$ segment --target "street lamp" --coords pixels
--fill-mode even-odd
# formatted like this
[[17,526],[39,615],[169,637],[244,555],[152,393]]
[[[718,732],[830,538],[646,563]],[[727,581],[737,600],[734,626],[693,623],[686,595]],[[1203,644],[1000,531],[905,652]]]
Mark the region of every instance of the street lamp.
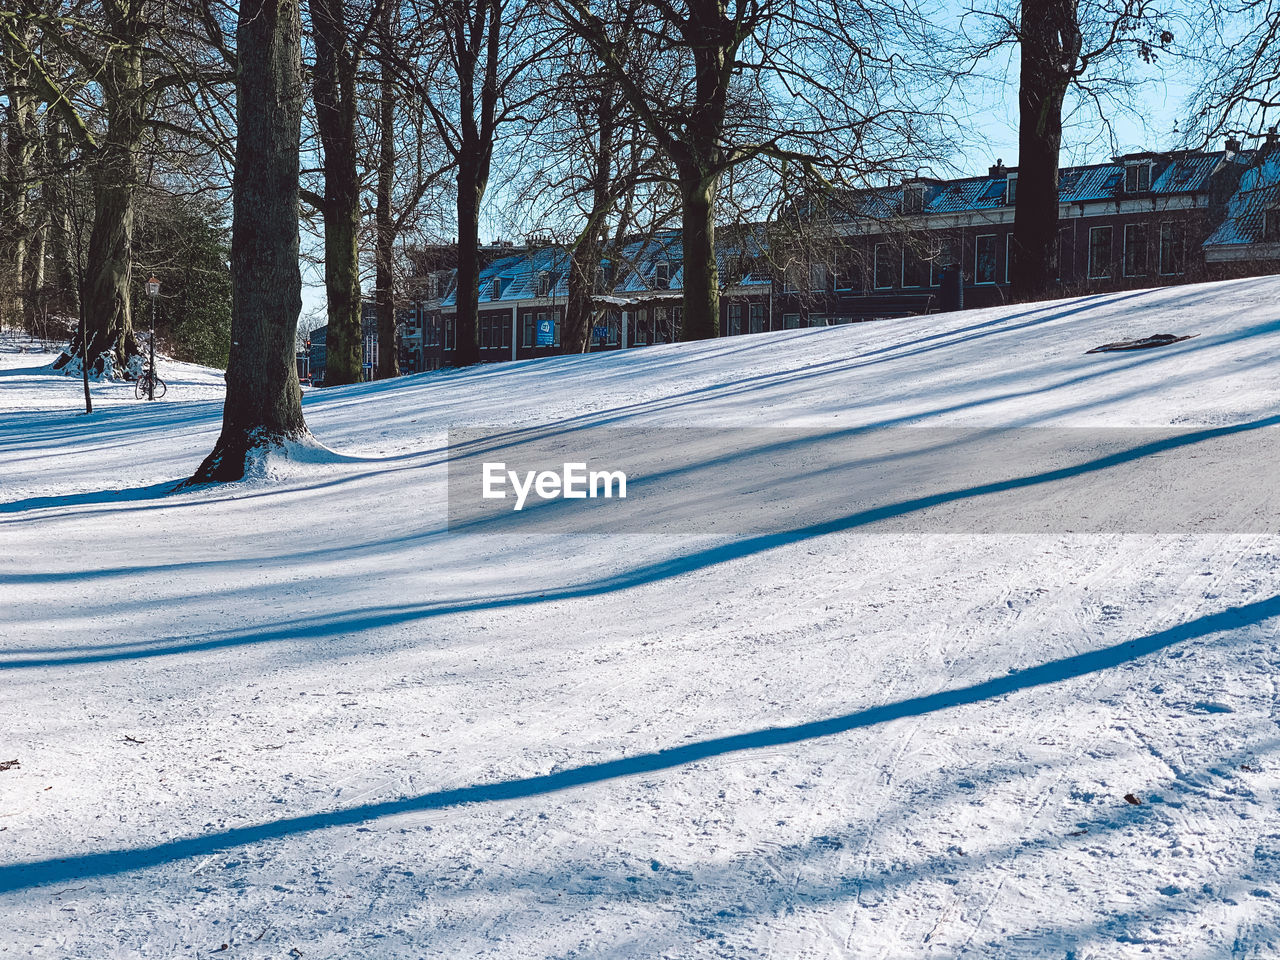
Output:
[[151,298],[151,330],[149,352],[149,359],[150,375],[148,379],[148,400],[154,400],[155,374],[155,323],[156,301],[160,288],[160,283],[153,275],[148,281],[146,285],[147,292]]

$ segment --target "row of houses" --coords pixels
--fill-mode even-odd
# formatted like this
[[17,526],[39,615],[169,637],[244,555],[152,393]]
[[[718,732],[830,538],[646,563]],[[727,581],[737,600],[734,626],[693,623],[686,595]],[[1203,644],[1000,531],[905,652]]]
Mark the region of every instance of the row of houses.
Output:
[[[1005,303],[1011,286],[1012,238],[1018,171],[996,162],[985,176],[945,180],[921,178],[844,197],[840,214],[824,223],[825,243],[785,246],[756,232],[728,234],[718,250],[722,336],[835,324]],[[1062,169],[1060,176],[1057,278],[1064,296],[1280,271],[1280,142],[1271,134],[1259,149],[1247,151],[1230,139],[1223,150],[1134,153],[1106,163]],[[561,332],[568,301],[569,253],[553,245],[495,248],[480,273],[479,336],[481,361],[531,358],[562,353]],[[682,250],[678,231],[632,241],[599,267],[591,350],[616,350],[676,340],[681,322]],[[451,365],[457,352],[456,299],[451,270],[440,269],[424,277],[424,296],[409,306],[402,322],[401,364],[409,372]]]

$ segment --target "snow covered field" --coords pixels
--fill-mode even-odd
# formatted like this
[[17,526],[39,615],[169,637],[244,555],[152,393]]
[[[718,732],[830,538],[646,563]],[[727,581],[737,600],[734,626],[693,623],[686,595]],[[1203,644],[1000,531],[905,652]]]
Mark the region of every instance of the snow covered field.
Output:
[[[617,426],[1214,426],[1250,424],[1280,414],[1280,278],[1264,278],[432,374],[307,394],[306,414],[316,438],[340,454],[234,487],[168,495],[211,448],[220,420],[221,374],[162,364],[169,395],[152,405],[132,399],[132,385],[94,385],[95,416],[78,416],[80,383],[38,369],[51,358],[0,352],[0,763],[0,854],[0,957],[839,957],[1268,958],[1280,955],[1279,536],[1260,534],[977,535],[840,531],[767,543],[709,536],[465,536],[446,531],[446,432],[450,427]],[[1199,336],[1155,351],[1085,355],[1102,342],[1166,332]]]

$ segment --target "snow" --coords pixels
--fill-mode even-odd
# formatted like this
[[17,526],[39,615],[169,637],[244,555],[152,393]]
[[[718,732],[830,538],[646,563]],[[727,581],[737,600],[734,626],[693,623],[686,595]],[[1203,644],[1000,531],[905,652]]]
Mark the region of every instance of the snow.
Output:
[[[1274,957],[1280,949],[1280,772],[1277,702],[1280,539],[1272,533],[978,535],[848,529],[758,542],[722,535],[463,535],[446,529],[447,431],[555,425],[801,427],[1206,427],[1247,425],[1280,414],[1280,278],[1262,278],[422,375],[306,394],[306,419],[323,450],[242,484],[169,494],[211,448],[219,428],[220,373],[162,363],[169,390],[162,402],[134,401],[130,384],[94,384],[95,415],[83,417],[79,382],[45,370],[50,357],[0,352],[0,760],[20,763],[0,773],[0,957],[478,957]],[[1158,333],[1198,336],[1154,351],[1085,355],[1091,346]]]

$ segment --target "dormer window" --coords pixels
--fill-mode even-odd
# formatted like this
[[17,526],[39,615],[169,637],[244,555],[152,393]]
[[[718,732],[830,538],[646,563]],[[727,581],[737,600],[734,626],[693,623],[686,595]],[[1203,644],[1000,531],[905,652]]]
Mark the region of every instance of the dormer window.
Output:
[[1264,242],[1280,242],[1280,209],[1269,209],[1264,211],[1263,228],[1263,236],[1262,238]]
[[670,282],[670,265],[668,261],[659,261],[656,265],[654,275],[654,285],[655,289],[665,290],[669,288]]
[[499,277],[495,277],[491,279],[490,288],[490,300],[500,300],[502,293],[502,279]]
[[902,207],[903,214],[917,214],[923,212],[924,206],[925,188],[923,184],[904,184],[903,188]]
[[549,297],[551,289],[551,275],[546,271],[541,271],[538,276],[537,297]]
[[1141,161],[1126,164],[1125,171],[1125,193],[1140,193],[1149,191],[1151,186],[1152,165],[1150,161]]
[[1016,206],[1016,199],[1018,176],[1017,172],[1009,172],[1006,177],[1006,191],[1005,204],[1009,206]]

